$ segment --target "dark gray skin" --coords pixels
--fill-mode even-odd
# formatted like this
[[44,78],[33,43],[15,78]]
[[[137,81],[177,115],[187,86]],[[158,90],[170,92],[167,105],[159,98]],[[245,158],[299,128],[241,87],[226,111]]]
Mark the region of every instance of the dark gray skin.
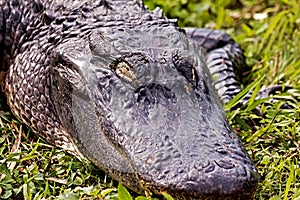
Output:
[[228,125],[218,93],[223,102],[227,102],[240,91],[235,73],[243,68],[244,58],[238,46],[229,36],[217,31],[198,29],[181,29],[176,26],[176,22],[163,17],[159,9],[149,13],[141,1],[118,1],[24,0],[0,0],[0,34],[2,71],[8,71],[4,85],[8,103],[13,113],[32,130],[54,145],[65,149],[75,155],[88,159],[111,176],[133,190],[141,194],[148,193],[160,194],[166,192],[179,199],[252,199],[259,179],[256,170],[239,140]]

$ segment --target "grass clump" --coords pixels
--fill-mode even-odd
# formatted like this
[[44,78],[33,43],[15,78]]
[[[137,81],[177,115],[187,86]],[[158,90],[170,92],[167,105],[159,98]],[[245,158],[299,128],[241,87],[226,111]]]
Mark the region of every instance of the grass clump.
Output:
[[[179,26],[203,27],[221,29],[228,33],[241,45],[245,52],[248,68],[242,78],[242,83],[246,93],[251,89],[254,93],[263,87],[280,84],[293,86],[293,89],[274,95],[278,101],[268,104],[265,99],[261,100],[250,99],[247,104],[227,113],[230,123],[243,142],[257,168],[261,178],[255,199],[285,199],[300,199],[300,171],[299,166],[300,138],[299,93],[300,77],[300,4],[299,0],[254,0],[218,0],[214,1],[204,0],[200,2],[196,0],[146,0],[146,4],[151,8],[158,6],[162,7],[166,15],[172,18],[178,18]],[[122,186],[117,184],[91,164],[79,160],[39,139],[12,117],[8,108],[2,107],[5,103],[1,102],[0,119],[0,199],[136,199],[141,200],[150,198],[140,196],[134,197]],[[242,95],[228,104],[227,109],[236,103],[244,96]],[[261,109],[261,115],[256,114],[254,108],[259,105]],[[172,199],[166,194],[165,199]],[[259,80],[258,84],[250,84]]]

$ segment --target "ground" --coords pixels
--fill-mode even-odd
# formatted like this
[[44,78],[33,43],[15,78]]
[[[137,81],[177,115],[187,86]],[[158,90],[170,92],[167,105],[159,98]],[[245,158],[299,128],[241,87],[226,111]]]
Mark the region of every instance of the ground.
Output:
[[[266,99],[258,100],[250,99],[246,105],[228,112],[228,118],[234,129],[242,141],[255,164],[260,175],[260,182],[254,199],[279,199],[300,199],[300,174],[299,163],[300,141],[299,91],[300,75],[300,0],[248,0],[218,0],[212,1],[204,0],[200,2],[196,0],[147,0],[147,4],[152,9],[157,6],[164,8],[165,14],[173,18],[179,18],[179,26],[205,27],[223,30],[232,36],[244,49],[248,67],[242,78],[243,92],[236,98],[224,107],[227,111],[231,108],[251,90],[255,93],[262,87],[279,84],[290,85],[295,89],[275,95],[278,101],[271,104],[265,103]],[[91,164],[79,161],[74,157],[63,151],[48,144],[21,124],[11,115],[3,97],[0,104],[0,199],[91,199],[95,198],[104,199],[150,199],[135,194],[129,195],[126,189],[99,171]],[[257,115],[254,111],[257,106],[261,107],[261,115]],[[288,108],[281,107],[288,104]]]

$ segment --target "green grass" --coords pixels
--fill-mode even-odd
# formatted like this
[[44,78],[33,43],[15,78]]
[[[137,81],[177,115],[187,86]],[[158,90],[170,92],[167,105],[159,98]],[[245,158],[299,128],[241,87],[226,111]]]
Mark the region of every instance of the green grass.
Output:
[[[229,121],[243,142],[250,156],[253,160],[261,177],[255,199],[284,199],[300,200],[300,171],[299,166],[300,138],[299,93],[300,76],[300,1],[294,0],[252,0],[247,1],[229,0],[202,1],[190,0],[161,0],[151,1],[146,1],[150,8],[157,6],[163,7],[167,15],[174,18],[179,18],[179,25],[221,29],[230,34],[242,47],[245,51],[249,68],[242,78],[243,87],[247,90],[249,85],[262,77],[261,82],[254,87],[254,92],[264,86],[279,84],[292,85],[295,89],[285,93],[275,95],[279,100],[272,105],[252,99],[243,107],[228,112]],[[4,103],[0,101],[0,128],[1,132],[0,137],[0,199],[88,199],[92,198],[105,199],[117,199],[123,195],[123,199],[132,199],[131,195],[120,185],[95,168],[92,164],[80,161],[60,149],[53,147],[37,137],[28,130],[13,117]],[[257,105],[261,105],[262,116],[256,115],[253,109]],[[282,104],[290,104],[290,109],[281,109]],[[138,197],[139,200],[147,198]],[[15,153],[13,147],[17,147]],[[21,140],[16,139],[21,136]]]

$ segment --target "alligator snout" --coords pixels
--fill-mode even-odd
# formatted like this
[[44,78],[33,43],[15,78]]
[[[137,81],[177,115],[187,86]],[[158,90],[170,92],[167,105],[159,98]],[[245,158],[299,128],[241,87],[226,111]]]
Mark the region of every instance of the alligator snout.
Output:
[[[164,174],[163,179],[159,179],[158,175],[158,181],[163,181],[156,184],[161,185],[160,192],[166,192],[175,196],[179,199],[253,199],[253,187],[256,187],[256,181],[257,177],[255,173],[243,163],[239,163],[232,160],[221,159],[223,160],[201,160],[189,163],[185,168],[183,163],[177,165],[178,169],[172,172],[166,171],[169,173]],[[167,176],[170,177],[171,172],[173,177],[169,182],[164,180],[168,180]]]
[[[156,132],[143,128],[139,134],[148,136],[142,139],[143,145],[138,146],[131,156],[139,177],[143,180],[143,188],[157,193],[166,192],[175,196],[181,199],[251,199],[257,184],[257,173],[252,163],[234,133],[223,124],[225,126],[215,124],[216,128],[209,127],[206,122],[199,120],[196,126],[195,124],[196,120],[182,115],[172,119],[174,122],[164,123],[164,128],[157,127],[162,123],[157,122]],[[151,109],[148,113],[152,113]]]

